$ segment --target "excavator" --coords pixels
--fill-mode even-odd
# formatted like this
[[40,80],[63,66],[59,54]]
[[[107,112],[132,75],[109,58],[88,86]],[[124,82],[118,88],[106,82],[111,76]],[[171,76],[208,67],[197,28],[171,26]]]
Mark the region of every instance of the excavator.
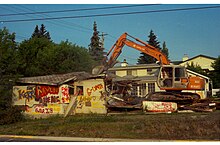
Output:
[[166,55],[162,53],[159,49],[154,47],[139,39],[132,36],[127,33],[123,33],[112,47],[107,54],[107,57],[111,54],[110,58],[107,62],[105,61],[104,65],[95,67],[92,71],[92,73],[97,75],[102,74],[106,74],[109,68],[113,67],[116,63],[118,58],[121,53],[123,48],[125,45],[127,46],[135,49],[149,55],[153,57],[160,63],[159,72],[157,75],[157,83],[159,87],[161,90],[165,90],[165,92],[162,92],[151,94],[152,97],[160,95],[164,96],[166,95],[186,97],[193,97],[200,98],[199,94],[187,92],[181,92],[184,90],[203,90],[205,86],[205,81],[201,78],[200,77],[188,76],[186,69],[184,66],[176,65],[171,64]]

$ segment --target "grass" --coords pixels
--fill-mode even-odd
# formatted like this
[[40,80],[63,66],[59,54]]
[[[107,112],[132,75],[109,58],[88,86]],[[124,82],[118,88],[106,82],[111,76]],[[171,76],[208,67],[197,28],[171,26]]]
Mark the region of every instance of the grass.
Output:
[[34,120],[28,119],[22,122],[18,122],[13,124],[0,126],[0,134],[21,135],[56,136],[79,137],[88,137],[111,138],[119,138],[142,139],[157,139],[180,140],[184,139],[191,140],[220,140],[220,111],[217,111],[209,113],[186,113],[164,114],[136,114],[130,115],[126,114],[114,115],[94,115],[96,114],[88,115],[79,115],[71,116],[64,118],[57,116],[45,119],[36,119]]

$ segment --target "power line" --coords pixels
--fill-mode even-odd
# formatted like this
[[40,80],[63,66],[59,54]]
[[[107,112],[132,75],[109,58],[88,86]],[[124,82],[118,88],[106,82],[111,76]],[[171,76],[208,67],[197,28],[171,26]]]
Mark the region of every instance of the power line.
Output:
[[[86,32],[87,34],[88,30],[91,31],[92,29],[87,28],[74,23],[65,21],[61,21],[57,20],[56,22],[50,21],[50,23],[57,25],[59,25],[70,29],[74,29],[82,32]],[[25,9],[30,11],[35,12],[35,11],[28,8],[26,8],[26,7],[21,5],[21,7],[25,8]],[[86,30],[87,31],[84,31],[77,29],[74,27],[71,26],[73,25],[79,28]],[[40,15],[50,17],[49,15],[45,14],[38,14]]]
[[76,9],[63,10],[51,11],[34,12],[21,13],[5,14],[0,14],[0,16],[8,16],[23,15],[38,14],[53,13],[62,13],[66,12],[81,11],[89,11],[96,10],[111,9],[125,8],[134,7],[140,7],[144,6],[159,5],[157,4],[142,4],[138,5],[133,5],[119,6],[103,7],[99,8],[99,7],[94,8],[90,8]]
[[125,15],[142,14],[153,13],[170,12],[178,11],[182,11],[197,10],[211,9],[220,8],[220,6],[210,6],[208,7],[199,7],[183,8],[170,9],[160,10],[143,11],[135,12],[129,12],[117,13],[101,14],[88,15],[76,16],[57,17],[44,18],[28,19],[24,19],[10,20],[0,21],[4,23],[17,22],[34,21],[41,20],[47,20],[64,19],[70,19],[81,18],[98,17],[114,16]]

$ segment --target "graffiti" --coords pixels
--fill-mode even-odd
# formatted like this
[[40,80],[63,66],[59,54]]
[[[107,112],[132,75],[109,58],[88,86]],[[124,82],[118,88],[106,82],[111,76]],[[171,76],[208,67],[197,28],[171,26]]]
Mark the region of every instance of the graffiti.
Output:
[[83,109],[81,108],[85,105],[86,106],[91,106],[91,100],[95,101],[96,99],[96,97],[94,96],[78,96],[77,101],[78,99],[78,103],[77,108]]
[[103,99],[101,99],[101,96],[78,96],[77,99],[77,107],[75,108],[80,109],[82,109],[84,107],[99,108],[102,108],[104,103]]
[[46,108],[36,107],[35,109],[35,113],[46,114],[52,114],[53,112],[53,108]]
[[147,101],[143,101],[143,106],[144,110],[151,112],[172,112],[176,111],[177,107],[177,104],[173,102],[161,102]]
[[155,104],[155,108],[158,109],[163,109],[166,113],[168,111],[172,111],[173,110],[172,105],[171,103],[167,102],[163,102],[160,104]]
[[24,99],[28,100],[27,101],[27,102],[31,102],[29,101],[35,98],[35,87],[33,86],[27,86],[27,89],[25,90],[18,90],[19,100]]
[[46,96],[44,97],[39,99],[39,103],[60,103],[60,101],[59,96]]
[[42,97],[44,97],[48,95],[49,94],[54,94],[58,95],[59,91],[59,88],[55,86],[37,86],[36,89],[36,99],[38,100]]
[[65,103],[69,103],[70,98],[69,94],[69,90],[68,86],[62,86],[61,88],[62,98],[62,102]]
[[96,92],[95,91],[103,89],[103,85],[101,84],[99,84],[91,88],[87,88],[87,94],[90,96],[92,92]]

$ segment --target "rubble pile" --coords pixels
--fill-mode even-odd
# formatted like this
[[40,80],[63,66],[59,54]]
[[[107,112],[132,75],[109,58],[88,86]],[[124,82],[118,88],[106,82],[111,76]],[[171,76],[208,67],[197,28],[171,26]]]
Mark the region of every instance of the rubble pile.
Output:
[[114,84],[115,88],[110,91],[108,96],[107,98],[107,102],[106,106],[110,112],[115,110],[120,111],[132,111],[136,110],[148,112],[182,112],[186,111],[191,112],[211,112],[217,109],[219,109],[220,100],[213,99],[207,98],[209,99],[200,99],[200,96],[194,93],[186,92],[179,93],[171,92],[158,92],[150,93],[145,96],[141,97],[136,96],[131,93],[131,83],[133,82],[129,82],[121,81],[123,82],[118,82]]

